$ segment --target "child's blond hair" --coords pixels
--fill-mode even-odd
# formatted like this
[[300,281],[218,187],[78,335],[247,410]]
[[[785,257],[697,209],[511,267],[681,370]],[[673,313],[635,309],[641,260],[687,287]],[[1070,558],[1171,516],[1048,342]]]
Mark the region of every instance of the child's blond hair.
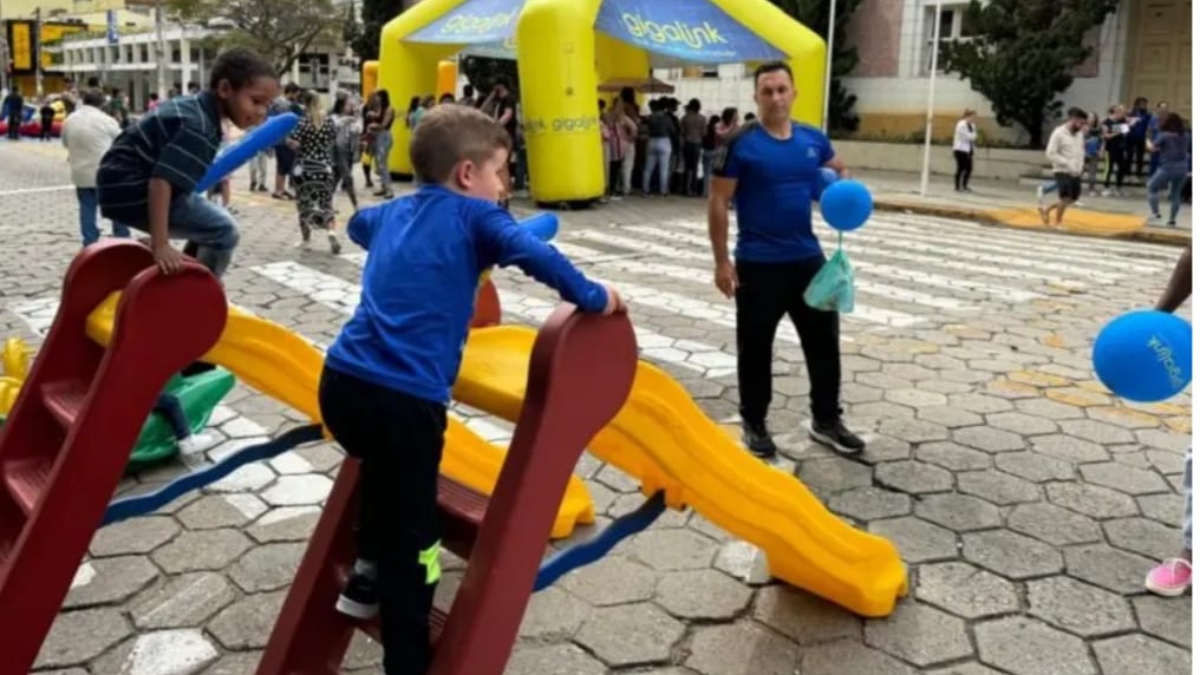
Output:
[[448,104],[434,107],[425,113],[414,131],[409,150],[414,173],[419,181],[426,184],[441,184],[450,179],[455,167],[460,161],[469,160],[477,164],[483,163],[499,149],[510,150],[511,139],[503,126],[485,114],[471,107],[454,104]]

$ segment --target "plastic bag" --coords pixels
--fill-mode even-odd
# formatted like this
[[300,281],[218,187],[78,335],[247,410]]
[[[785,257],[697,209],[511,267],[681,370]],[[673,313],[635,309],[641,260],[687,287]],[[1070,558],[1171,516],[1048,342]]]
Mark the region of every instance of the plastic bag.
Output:
[[848,256],[840,245],[839,236],[839,247],[813,278],[804,294],[804,299],[807,304],[817,310],[850,313],[854,310],[854,275]]

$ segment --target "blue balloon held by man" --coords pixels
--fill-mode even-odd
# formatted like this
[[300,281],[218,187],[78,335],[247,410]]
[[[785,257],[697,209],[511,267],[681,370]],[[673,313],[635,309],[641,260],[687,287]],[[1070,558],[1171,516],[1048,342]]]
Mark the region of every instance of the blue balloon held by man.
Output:
[[[829,225],[840,232],[853,231],[865,224],[873,212],[873,199],[867,187],[859,181],[851,179],[838,180],[836,175],[831,169],[822,169],[822,177],[825,182],[825,186],[820,196],[821,215]],[[833,174],[833,181],[830,185],[830,176],[825,173]]]
[[1182,392],[1192,380],[1192,327],[1186,320],[1166,312],[1154,310],[1136,310],[1121,315],[1109,322],[1100,332],[1093,347],[1093,365],[1099,380],[1121,398],[1138,402],[1157,402],[1166,400]]

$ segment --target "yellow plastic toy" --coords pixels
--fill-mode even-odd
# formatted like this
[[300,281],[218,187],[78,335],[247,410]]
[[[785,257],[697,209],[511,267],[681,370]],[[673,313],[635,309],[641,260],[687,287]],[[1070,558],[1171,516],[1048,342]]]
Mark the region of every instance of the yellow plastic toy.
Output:
[[7,416],[15,403],[20,392],[21,387],[28,375],[30,358],[33,350],[19,338],[9,338],[4,343],[3,347],[0,351],[0,361],[3,367],[3,376],[0,376],[0,416]]
[[[631,10],[621,14],[626,40],[595,30],[602,0],[527,0],[508,13],[475,14],[471,0],[425,0],[392,19],[382,31],[378,87],[388,90],[394,102],[434,93],[438,85],[438,62],[459,52],[463,46],[507,32],[515,37],[527,151],[534,200],[544,202],[591,200],[603,194],[603,172],[597,100],[599,84],[616,78],[644,79],[651,69],[649,52],[635,44],[639,40],[669,54],[677,48],[691,55],[711,48],[707,62],[729,62],[714,56],[731,45],[726,30],[747,31],[778,50],[793,69],[800,95],[795,99],[793,118],[819,125],[823,109],[824,41],[766,0],[703,0],[704,5],[680,0],[652,0],[632,3],[655,15],[649,18]],[[411,132],[403,125],[394,126],[394,145],[387,163],[393,172],[412,174],[407,148]],[[705,19],[696,24],[696,7],[723,12],[719,26]],[[419,35],[420,31],[447,17],[434,36]]]

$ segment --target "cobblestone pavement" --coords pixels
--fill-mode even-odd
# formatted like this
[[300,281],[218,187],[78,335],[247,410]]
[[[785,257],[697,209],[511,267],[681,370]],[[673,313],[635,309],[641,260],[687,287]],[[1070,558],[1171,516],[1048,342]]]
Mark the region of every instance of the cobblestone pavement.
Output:
[[[572,574],[532,600],[508,673],[515,675],[597,675],[638,671],[663,675],[911,675],[1130,675],[1190,673],[1191,600],[1150,597],[1140,583],[1154,561],[1177,551],[1183,457],[1190,433],[1190,396],[1159,405],[1127,406],[1113,399],[1091,377],[1089,341],[1103,321],[1125,309],[1151,303],[1165,283],[1179,249],[981,228],[969,223],[884,214],[847,239],[859,278],[859,308],[842,322],[847,419],[871,441],[862,458],[843,459],[810,444],[798,430],[806,417],[808,385],[794,332],[780,332],[772,420],[786,455],[779,468],[796,473],[835,513],[894,540],[912,569],[912,593],[887,620],[864,621],[789,586],[743,584],[749,550],[694,514],[672,512],[598,564]],[[38,661],[37,669],[75,675],[251,674],[339,463],[339,450],[318,444],[244,470],[155,514],[99,531]],[[728,423],[736,416],[732,306],[711,289],[701,206],[696,201],[631,199],[591,211],[563,214],[562,249],[595,275],[617,282],[630,301],[643,353],[678,377],[712,418]],[[52,317],[61,274],[76,249],[75,207],[60,149],[26,143],[0,147],[0,231],[6,244],[1,291],[5,334],[35,339]],[[244,239],[227,282],[231,301],[327,345],[355,301],[361,255],[296,250],[291,205],[238,195]],[[303,420],[294,412],[239,386],[212,422],[219,442],[205,454],[125,480],[122,494],[145,490]],[[579,467],[605,520],[636,508],[642,499],[633,480],[586,457]],[[515,273],[498,274],[508,321],[537,322],[554,306],[554,296]],[[360,638],[346,658],[348,672],[377,672],[378,647]],[[460,408],[474,429],[498,443],[507,439],[508,426]],[[441,603],[452,597],[459,572],[449,572],[440,590]]]

